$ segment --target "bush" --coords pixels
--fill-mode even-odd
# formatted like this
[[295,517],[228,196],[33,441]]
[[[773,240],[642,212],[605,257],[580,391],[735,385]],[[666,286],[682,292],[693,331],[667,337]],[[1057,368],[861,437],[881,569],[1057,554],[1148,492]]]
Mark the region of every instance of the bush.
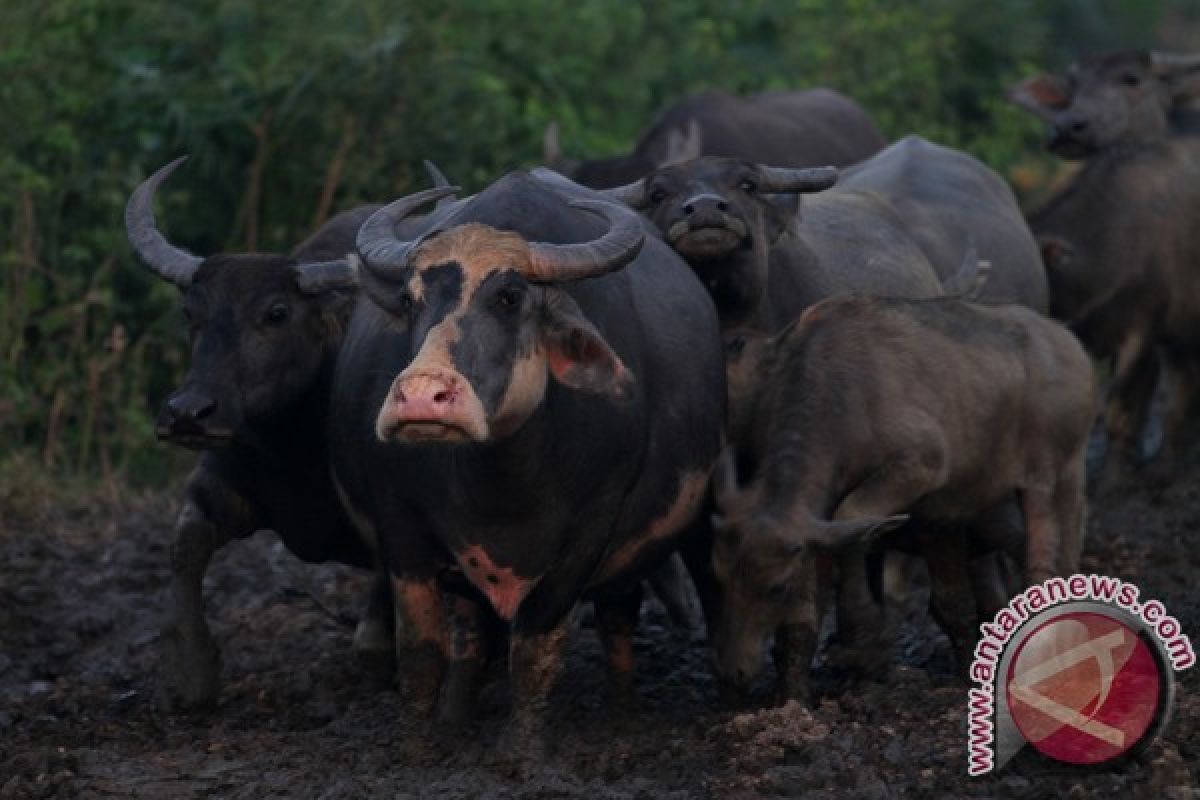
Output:
[[1045,172],[1036,124],[1005,104],[1002,92],[1010,82],[1042,65],[1061,65],[1077,50],[1148,41],[1163,18],[1177,31],[1196,19],[1183,0],[1001,0],[988,4],[957,0],[794,2],[675,0],[639,4],[606,0],[482,0],[453,4],[422,0],[300,0],[290,3],[197,0],[188,4],[129,0],[16,0],[0,7],[0,104],[7,112],[0,145],[0,276],[0,434],[12,450],[32,454],[49,470],[144,480],[182,459],[152,439],[152,413],[179,375],[186,357],[174,289],[149,275],[131,256],[120,221],[128,192],[154,169],[182,152],[194,155],[161,198],[160,218],[175,242],[202,254],[220,249],[285,250],[340,207],[385,200],[425,184],[420,159],[434,158],[454,180],[476,189],[506,170],[539,160],[543,126],[558,120],[565,148],[577,156],[625,151],[658,109],[682,93],[715,86],[741,92],[829,84],[859,99],[892,137],[913,131],[974,152],[995,167],[1033,182]]

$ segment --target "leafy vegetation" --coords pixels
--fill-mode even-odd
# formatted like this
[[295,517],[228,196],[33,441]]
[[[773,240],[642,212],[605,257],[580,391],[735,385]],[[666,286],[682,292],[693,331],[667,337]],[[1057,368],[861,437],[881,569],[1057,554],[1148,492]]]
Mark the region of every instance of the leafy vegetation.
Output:
[[174,290],[135,264],[120,221],[127,194],[147,174],[181,152],[194,155],[165,192],[159,215],[173,240],[202,254],[220,249],[285,250],[340,207],[387,199],[424,184],[420,159],[433,158],[455,180],[475,189],[509,169],[538,162],[544,125],[557,120],[570,155],[602,155],[626,150],[658,109],[682,93],[715,86],[737,91],[831,85],[862,101],[891,136],[913,131],[970,150],[1013,177],[1038,172],[1038,127],[1004,103],[1008,83],[1041,67],[1061,65],[1078,51],[1152,43],[1197,26],[1197,11],[1183,0],[913,0],[790,0],[619,2],[615,0],[476,0],[454,4],[429,1],[345,0],[150,2],[146,0],[15,0],[0,7],[0,187],[0,381],[0,434],[12,453],[54,472],[144,480],[162,474],[171,449],[154,444],[150,420],[186,360]]

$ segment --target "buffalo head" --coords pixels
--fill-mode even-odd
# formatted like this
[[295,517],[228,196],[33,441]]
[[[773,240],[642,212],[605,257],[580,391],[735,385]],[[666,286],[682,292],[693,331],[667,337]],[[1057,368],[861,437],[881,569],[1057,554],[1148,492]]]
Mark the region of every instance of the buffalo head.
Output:
[[407,367],[394,379],[376,419],[376,434],[381,441],[482,442],[501,438],[520,428],[543,401],[549,377],[569,387],[621,399],[629,394],[634,378],[569,294],[555,284],[606,274],[622,268],[636,257],[645,238],[637,216],[617,204],[583,199],[571,204],[608,220],[608,230],[594,241],[564,245],[530,242],[515,233],[472,222],[429,232],[411,242],[396,237],[395,225],[419,206],[438,197],[436,190],[403,198],[377,212],[360,230],[357,246],[365,264],[363,290],[390,316],[392,326],[405,334]]
[[801,487],[796,487],[790,508],[771,508],[760,502],[764,494],[759,481],[744,488],[738,487],[733,453],[726,450],[713,475],[713,486],[719,513],[714,519],[713,570],[720,586],[721,607],[714,639],[714,651],[719,677],[741,688],[748,688],[761,670],[766,643],[780,628],[789,625],[807,627],[814,637],[823,609],[818,607],[816,564],[812,547],[834,548],[867,539],[903,524],[909,518],[904,515],[843,521],[826,521],[814,518],[803,504]]
[[799,194],[824,190],[835,183],[839,172],[833,167],[795,169],[768,167],[730,158],[704,157],[680,164],[663,167],[636,182],[604,192],[608,196],[644,212],[663,234],[667,242],[688,262],[714,298],[723,322],[738,320],[758,305],[766,286],[769,252],[798,214]]
[[1020,82],[1009,91],[1011,101],[1050,124],[1049,149],[1065,158],[1085,158],[1100,151],[1123,144],[1139,144],[1160,140],[1168,135],[1171,111],[1200,95],[1200,56],[1181,56],[1145,51],[1122,51],[1073,63],[1065,76],[1045,74]]
[[[246,422],[259,420],[297,400],[315,383],[328,355],[339,346],[343,324],[353,301],[356,267],[348,258],[308,263],[279,254],[218,254],[202,259],[170,244],[157,228],[152,207],[157,188],[185,158],[180,158],[157,171],[134,191],[126,207],[127,236],[138,256],[154,273],[180,287],[192,354],[182,385],[166,399],[156,423],[156,434],[162,439],[194,448],[211,448],[231,441]],[[354,225],[343,235],[346,253],[352,248]]]

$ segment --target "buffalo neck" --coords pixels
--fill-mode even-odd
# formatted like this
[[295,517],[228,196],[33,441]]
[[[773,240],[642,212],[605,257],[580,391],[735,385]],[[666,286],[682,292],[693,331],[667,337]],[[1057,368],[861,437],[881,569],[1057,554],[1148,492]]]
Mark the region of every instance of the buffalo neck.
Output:
[[1069,321],[1077,321],[1089,312],[1090,305],[1082,301],[1105,297],[1141,258],[1141,253],[1155,244],[1143,233],[1153,222],[1147,215],[1159,216],[1169,195],[1160,188],[1170,183],[1179,167],[1172,159],[1167,141],[1139,146],[1128,145],[1107,150],[1087,160],[1069,185],[1030,217],[1030,227],[1037,236],[1060,237],[1071,244],[1076,252],[1068,264],[1055,266],[1051,278],[1055,286],[1054,315]]
[[273,456],[285,461],[295,457],[300,453],[317,453],[323,461],[328,450],[326,424],[329,415],[333,378],[337,349],[328,346],[318,370],[312,382],[289,402],[262,418],[250,421],[245,426],[245,436],[239,436],[261,455]]

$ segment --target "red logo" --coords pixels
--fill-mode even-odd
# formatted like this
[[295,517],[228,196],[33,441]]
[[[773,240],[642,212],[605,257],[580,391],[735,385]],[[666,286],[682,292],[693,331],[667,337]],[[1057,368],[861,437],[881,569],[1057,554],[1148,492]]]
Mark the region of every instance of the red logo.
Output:
[[1043,754],[1060,761],[1090,765],[1108,761],[1128,753],[1151,734],[1166,690],[1162,664],[1138,631],[1116,618],[1100,613],[1080,611],[1060,615],[1040,626],[1021,642],[1005,677],[1010,716],[1025,739]]

